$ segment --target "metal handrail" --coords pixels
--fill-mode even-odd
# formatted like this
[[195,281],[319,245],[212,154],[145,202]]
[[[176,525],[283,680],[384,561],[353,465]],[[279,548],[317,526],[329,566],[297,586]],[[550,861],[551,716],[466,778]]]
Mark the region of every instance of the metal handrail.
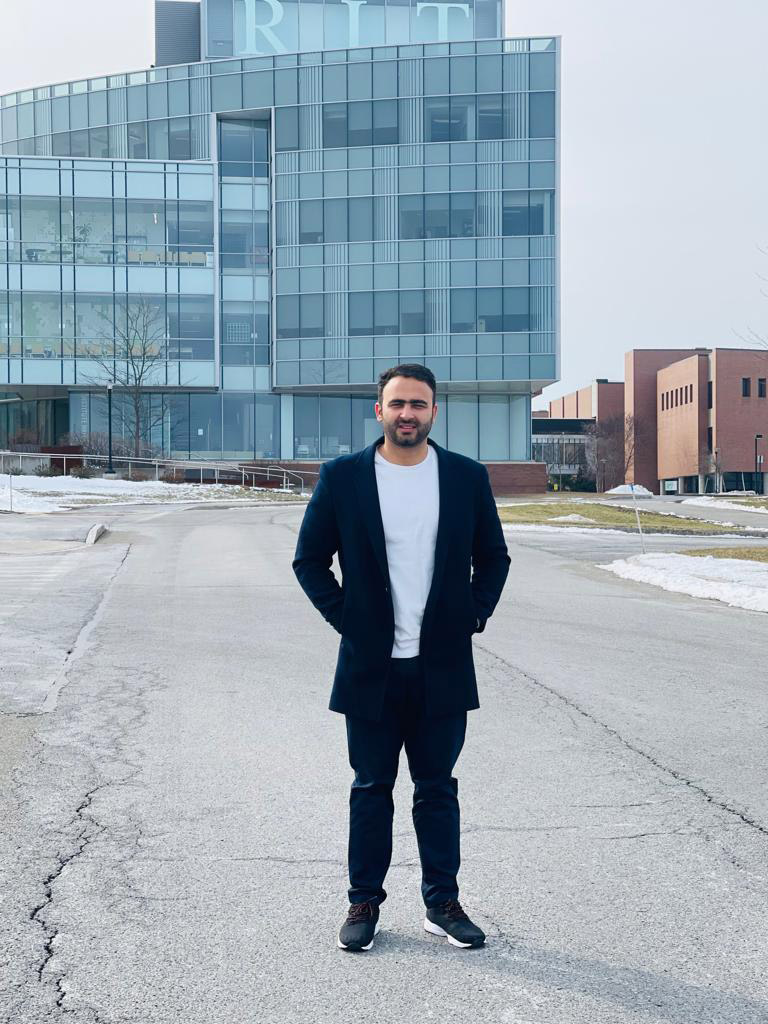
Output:
[[[219,483],[221,474],[240,475],[242,487],[249,480],[251,486],[256,486],[256,480],[269,481],[276,478],[281,481],[283,490],[294,490],[304,494],[304,478],[296,472],[277,465],[245,467],[241,464],[223,461],[203,460],[156,459],[139,456],[113,456],[111,462],[127,466],[130,481],[132,466],[155,468],[155,481],[159,480],[161,468],[186,471],[193,470],[200,472],[200,482],[204,483],[204,473],[214,472],[214,482]],[[73,454],[55,453],[15,452],[0,449],[0,473],[4,473],[14,465],[13,460],[18,460],[18,467],[22,468],[24,460],[36,460],[49,466],[52,459],[63,462],[63,475],[68,476],[67,461],[72,466],[86,463],[108,463],[108,456],[88,453]]]
[[292,470],[287,469],[284,467],[277,464],[272,464],[265,467],[250,467],[256,470],[262,470],[266,469],[267,473],[267,478],[268,480],[270,471],[279,472],[284,478],[291,477],[297,482],[301,492],[303,493],[304,487],[304,477]]

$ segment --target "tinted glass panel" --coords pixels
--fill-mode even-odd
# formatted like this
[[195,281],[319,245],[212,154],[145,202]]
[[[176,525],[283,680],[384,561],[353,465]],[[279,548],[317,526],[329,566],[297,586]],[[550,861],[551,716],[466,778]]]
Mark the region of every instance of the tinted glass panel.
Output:
[[349,336],[364,335],[371,335],[373,331],[373,297],[371,293],[349,293]]
[[324,201],[324,242],[347,242],[347,199],[331,199]]
[[457,332],[474,331],[476,322],[475,301],[476,293],[474,289],[451,289],[451,332]]
[[362,103],[350,103],[348,107],[348,142],[348,146],[367,146],[372,144],[372,105],[369,101]]
[[323,109],[323,146],[328,147],[342,147],[347,145],[347,104],[341,103],[337,104],[324,104]]
[[549,138],[555,135],[555,93],[541,92],[543,93],[532,93],[529,97],[529,138]]
[[293,107],[275,110],[275,145],[277,150],[294,150],[299,148],[298,108]]
[[373,238],[373,200],[369,197],[362,198],[350,198],[349,203],[349,241],[365,241]]
[[528,205],[528,192],[504,192],[503,200],[502,233],[506,235],[525,235],[529,234]]

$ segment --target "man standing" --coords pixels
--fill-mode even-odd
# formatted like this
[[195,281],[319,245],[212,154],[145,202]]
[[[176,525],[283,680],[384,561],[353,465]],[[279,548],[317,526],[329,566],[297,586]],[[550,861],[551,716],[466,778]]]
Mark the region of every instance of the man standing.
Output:
[[[466,712],[479,706],[472,654],[471,634],[482,631],[500,596],[510,563],[486,469],[475,461],[442,448],[427,438],[437,413],[435,376],[421,364],[404,364],[381,374],[375,411],[384,435],[363,451],[324,463],[300,530],[293,567],[300,584],[316,608],[342,636],[329,708],[346,716],[349,759],[355,774],[350,796],[349,869],[349,911],[339,933],[338,946],[353,951],[370,949],[378,929],[379,907],[386,897],[383,885],[392,854],[393,791],[401,749],[404,745],[414,786],[413,817],[422,869],[422,895],[426,906],[425,929],[460,947],[482,946],[486,936],[466,915],[458,900],[460,833],[457,780],[451,776],[465,739]],[[337,551],[342,574],[341,586],[330,568]]]

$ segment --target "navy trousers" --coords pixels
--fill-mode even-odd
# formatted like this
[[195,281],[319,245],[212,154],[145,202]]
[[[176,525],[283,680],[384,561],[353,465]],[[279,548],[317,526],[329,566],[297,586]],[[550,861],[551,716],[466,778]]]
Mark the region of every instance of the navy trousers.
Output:
[[419,657],[408,659],[392,659],[383,714],[378,723],[346,715],[349,759],[355,774],[350,796],[350,824],[348,858],[350,904],[372,900],[380,904],[387,897],[383,885],[392,855],[393,792],[401,749],[404,745],[414,788],[413,816],[422,870],[422,895],[427,908],[458,897],[457,876],[460,864],[460,818],[457,780],[451,775],[464,743],[467,712],[430,718],[425,715],[423,677]]

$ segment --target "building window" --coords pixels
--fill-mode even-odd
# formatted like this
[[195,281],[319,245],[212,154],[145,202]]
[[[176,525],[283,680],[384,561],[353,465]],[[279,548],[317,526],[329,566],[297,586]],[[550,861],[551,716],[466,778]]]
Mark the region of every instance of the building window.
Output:
[[707,431],[707,449],[710,454],[713,450],[713,428],[708,426]]
[[713,406],[713,383],[710,379],[707,384],[707,408],[712,410]]
[[751,378],[742,378],[742,397],[750,397],[751,393]]
[[766,398],[766,378],[758,378],[758,398]]

